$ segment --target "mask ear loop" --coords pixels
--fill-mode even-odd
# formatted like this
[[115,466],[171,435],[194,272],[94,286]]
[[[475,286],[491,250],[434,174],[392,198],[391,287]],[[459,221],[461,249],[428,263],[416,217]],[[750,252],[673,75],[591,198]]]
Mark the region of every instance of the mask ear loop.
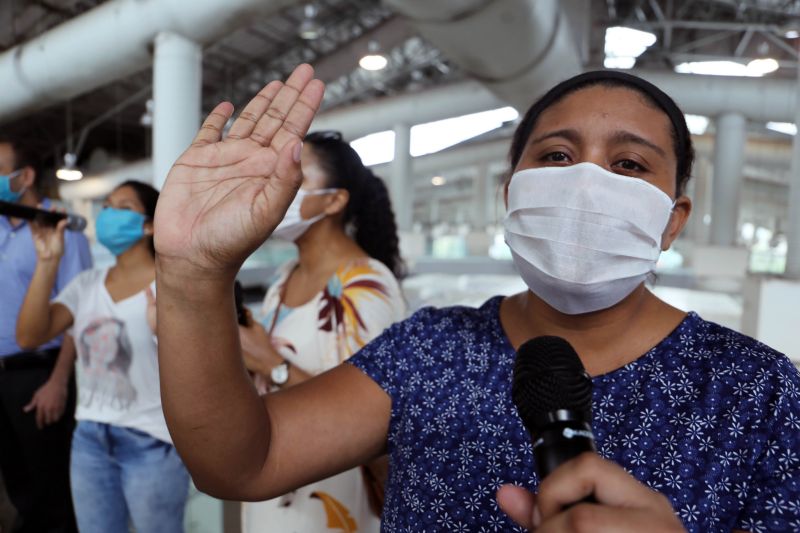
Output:
[[[9,189],[11,185],[11,183],[10,185],[11,180],[21,175],[24,169],[20,168],[8,174],[7,177],[9,181]],[[25,193],[27,189],[24,186],[21,190],[15,193],[20,195],[20,196]]]

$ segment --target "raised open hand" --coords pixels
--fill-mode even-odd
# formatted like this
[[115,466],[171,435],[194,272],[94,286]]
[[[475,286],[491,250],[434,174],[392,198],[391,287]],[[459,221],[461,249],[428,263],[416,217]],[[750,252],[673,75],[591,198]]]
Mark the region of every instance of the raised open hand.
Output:
[[160,196],[155,217],[155,247],[161,261],[176,262],[184,267],[215,273],[234,273],[250,253],[267,238],[283,217],[301,182],[299,159],[302,142],[322,99],[324,87],[321,81],[313,79],[314,71],[310,65],[299,65],[285,83],[275,81],[265,86],[245,108],[234,123],[225,139],[221,139],[222,129],[234,110],[230,103],[221,103],[207,117],[193,143],[176,162],[170,171]]
[[62,219],[54,226],[35,221],[31,222],[30,227],[35,249],[39,260],[46,261],[59,261],[64,252],[64,233],[68,222],[66,219]]

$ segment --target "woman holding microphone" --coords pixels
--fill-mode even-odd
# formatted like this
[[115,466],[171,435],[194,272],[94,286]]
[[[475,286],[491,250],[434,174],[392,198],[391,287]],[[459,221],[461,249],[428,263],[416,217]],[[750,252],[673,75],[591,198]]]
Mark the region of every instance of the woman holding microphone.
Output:
[[86,270],[71,281],[51,303],[49,297],[63,249],[64,220],[55,228],[38,226],[33,231],[38,262],[17,322],[17,341],[22,346],[36,346],[72,328],[77,350],[76,366],[78,398],[71,454],[71,488],[78,526],[82,533],[127,533],[131,522],[137,531],[171,533],[183,530],[183,518],[189,483],[188,474],[171,441],[161,409],[156,341],[148,319],[148,308],[152,309],[155,269],[153,242],[153,219],[159,191],[144,183],[128,181],[115,188],[108,197],[96,223],[97,239],[116,256],[116,263],[110,268]]
[[[207,119],[191,147],[178,159],[165,184],[156,217],[159,331],[165,414],[176,443],[200,488],[226,498],[265,499],[363,463],[389,450],[390,474],[382,525],[385,531],[646,531],[793,531],[800,527],[800,419],[800,376],[787,358],[754,340],[665,304],[644,286],[661,252],[679,236],[692,208],[684,193],[694,154],[684,117],[673,101],[655,86],[632,75],[602,71],[580,75],[556,86],[530,108],[515,134],[510,153],[512,174],[507,186],[506,239],[528,290],[515,296],[492,298],[479,308],[426,309],[388,330],[343,365],[285,391],[259,398],[249,384],[241,358],[231,287],[239,265],[277,226],[300,184],[301,141],[322,99],[323,87],[308,65],[298,67],[286,83],[272,82],[246,107],[223,141],[221,131],[234,109],[221,103]],[[515,350],[528,339],[543,335],[563,336],[575,347],[593,381],[594,430],[598,451],[567,462],[542,481],[535,477],[530,440],[509,397]],[[574,505],[591,494],[597,502]]]

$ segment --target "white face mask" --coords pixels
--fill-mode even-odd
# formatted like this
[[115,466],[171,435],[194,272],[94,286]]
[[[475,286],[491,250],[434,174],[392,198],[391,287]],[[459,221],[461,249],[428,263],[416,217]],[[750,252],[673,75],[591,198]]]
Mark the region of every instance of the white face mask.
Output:
[[324,212],[316,216],[309,219],[303,219],[300,212],[303,200],[306,196],[320,195],[334,192],[339,189],[329,188],[328,189],[310,190],[299,189],[294,199],[290,205],[283,219],[272,233],[271,237],[278,239],[294,242],[304,234],[308,229],[312,225],[326,216]]
[[645,280],[654,269],[661,250],[662,235],[668,224],[674,204],[671,198],[658,188],[640,179],[614,174],[592,163],[582,163],[566,167],[551,167],[521,170],[512,176],[508,192],[508,213],[504,221],[506,242],[511,249],[515,265],[531,291],[560,312],[573,315],[606,309],[620,302]]

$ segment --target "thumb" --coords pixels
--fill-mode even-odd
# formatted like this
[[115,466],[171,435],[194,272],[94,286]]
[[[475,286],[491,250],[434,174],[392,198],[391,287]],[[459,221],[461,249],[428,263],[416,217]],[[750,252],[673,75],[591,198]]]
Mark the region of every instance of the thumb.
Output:
[[147,286],[145,290],[145,294],[147,299],[148,305],[155,305],[156,301],[155,296],[153,293],[151,286]]
[[302,182],[300,159],[303,145],[302,139],[293,143],[287,142],[278,153],[278,157],[275,169],[275,174],[278,178],[281,187],[291,189],[292,193],[292,198]]
[[23,412],[27,413],[30,412],[36,408],[37,404],[37,400],[38,392],[37,392],[26,406],[23,407]]
[[497,502],[501,509],[516,523],[529,531],[533,531],[540,524],[539,512],[536,503],[536,497],[524,488],[512,485],[502,485],[496,495]]

